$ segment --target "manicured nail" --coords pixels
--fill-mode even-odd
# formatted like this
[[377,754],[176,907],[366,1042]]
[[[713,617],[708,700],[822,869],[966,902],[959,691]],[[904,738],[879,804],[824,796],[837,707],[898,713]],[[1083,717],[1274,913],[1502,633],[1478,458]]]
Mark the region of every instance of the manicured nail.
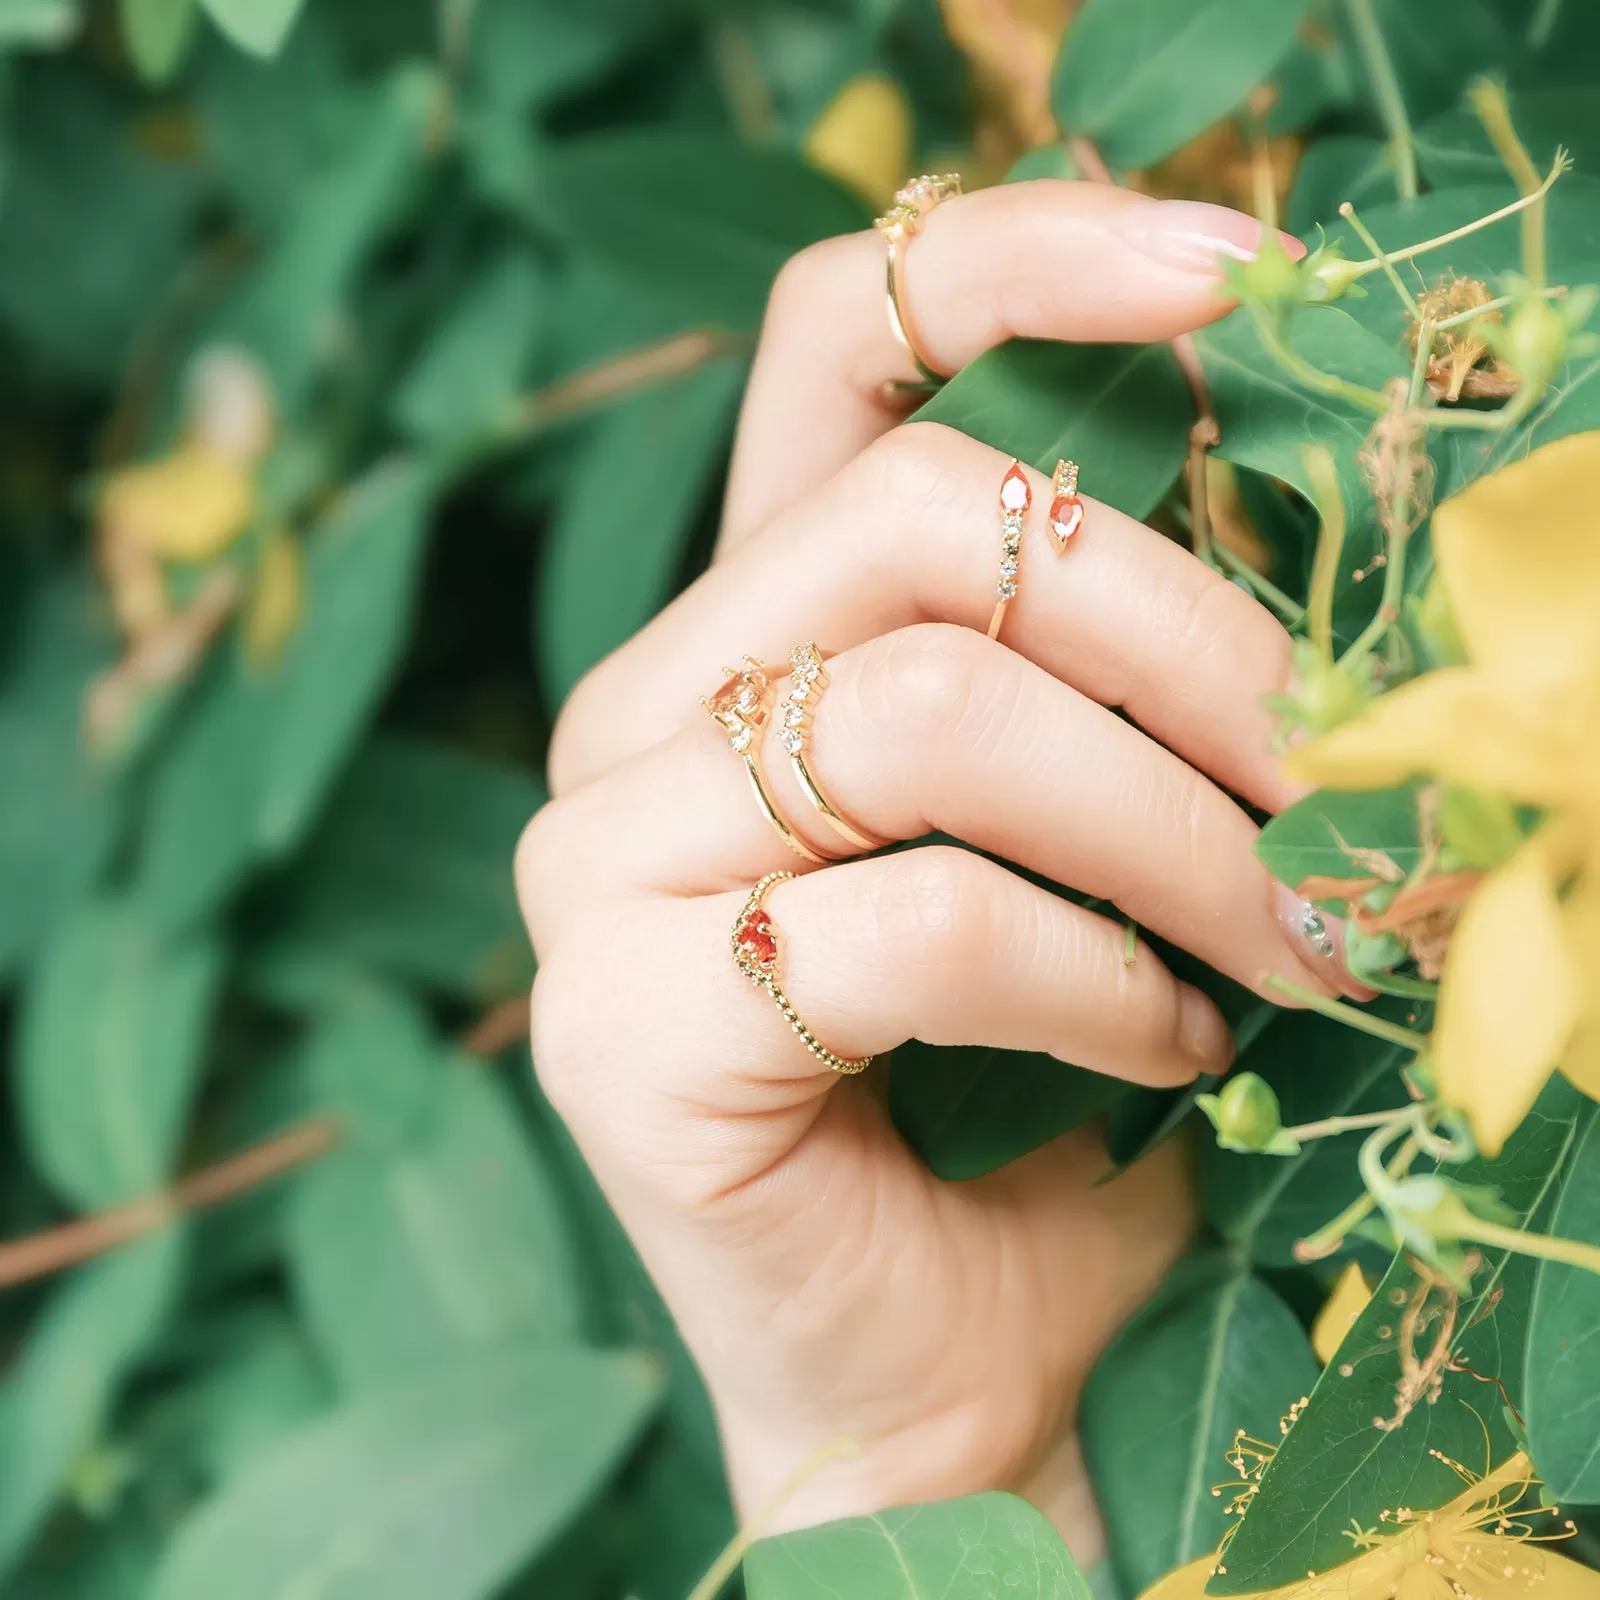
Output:
[[1202,992],[1186,984],[1179,984],[1178,1042],[1181,1050],[1203,1073],[1221,1073],[1231,1064],[1235,1051],[1235,1042],[1219,1011]]
[[[1218,276],[1222,259],[1244,262],[1256,259],[1262,236],[1262,224],[1246,214],[1227,207],[1195,201],[1165,200],[1129,205],[1104,219],[1128,245],[1164,265],[1189,272]],[[1279,231],[1278,240],[1293,261],[1305,256],[1305,248],[1297,239]]]
[[1341,919],[1325,912],[1280,883],[1277,887],[1278,911],[1280,923],[1303,964],[1315,974],[1351,998],[1366,1001],[1376,997],[1377,991],[1356,981],[1347,971],[1342,955],[1345,925]]

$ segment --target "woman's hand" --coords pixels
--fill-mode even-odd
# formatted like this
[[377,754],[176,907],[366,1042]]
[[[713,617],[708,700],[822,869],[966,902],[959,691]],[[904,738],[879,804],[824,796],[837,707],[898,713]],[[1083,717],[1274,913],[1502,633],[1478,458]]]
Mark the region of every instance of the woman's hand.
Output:
[[[1142,1084],[1173,1085],[1227,1067],[1233,1048],[1220,1014],[1144,947],[1125,965],[1123,926],[1041,890],[988,855],[1096,896],[1250,986],[1271,970],[1332,991],[1339,979],[1295,931],[1303,907],[1283,903],[1251,852],[1256,828],[1223,787],[1270,808],[1289,798],[1270,755],[1262,696],[1285,686],[1290,641],[1268,612],[1168,540],[1094,501],[1066,559],[1056,559],[1039,528],[1050,486],[1033,474],[1034,509],[1002,644],[986,640],[998,555],[997,492],[1008,458],[937,425],[894,426],[882,382],[915,376],[883,317],[883,242],[870,233],[827,242],[795,259],[776,286],[742,419],[718,558],[706,575],[576,689],[557,728],[550,761],[555,799],[531,823],[518,856],[519,889],[540,964],[532,1008],[536,1068],[671,1307],[712,1393],[741,1510],[758,1511],[817,1446],[847,1435],[859,1453],[817,1473],[784,1509],[782,1526],[1000,1486],[1030,1495],[1092,1560],[1099,1528],[1072,1437],[1076,1399],[1091,1362],[1183,1245],[1193,1218],[1179,1151],[1170,1146],[1108,1186],[1098,1132],[1083,1128],[984,1180],[937,1182],[894,1134],[875,1077],[843,1080],[818,1061],[730,960],[730,929],[754,881],[780,867],[802,874],[770,891],[785,990],[814,1034],[842,1057],[888,1052],[909,1038],[1040,1051]],[[1044,181],[982,192],[939,207],[905,257],[905,300],[929,361],[951,371],[1007,336],[1155,341],[1222,313],[1217,254],[1249,255],[1257,224],[1220,208],[1153,202],[1097,186]],[[744,654],[775,664],[811,638],[834,655],[812,735],[812,771],[842,813],[882,839],[913,840],[939,829],[987,854],[934,846],[810,870],[758,813],[740,763],[698,702]],[[761,763],[777,808],[818,852],[841,848],[792,775],[772,718]],[[649,485],[626,485],[648,516]]]

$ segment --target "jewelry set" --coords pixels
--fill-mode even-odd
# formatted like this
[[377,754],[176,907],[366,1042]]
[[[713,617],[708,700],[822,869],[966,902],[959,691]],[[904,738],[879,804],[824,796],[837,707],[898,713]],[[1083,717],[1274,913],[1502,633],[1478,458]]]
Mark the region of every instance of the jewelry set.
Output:
[[[730,746],[743,762],[759,810],[787,847],[812,864],[825,864],[884,847],[888,843],[857,826],[828,799],[810,764],[810,735],[817,708],[829,682],[822,652],[809,640],[790,653],[788,688],[779,702],[767,667],[748,655],[702,705],[727,734]],[[875,224],[887,243],[887,311],[890,330],[921,375],[921,382],[887,384],[895,392],[932,393],[946,381],[921,354],[906,313],[902,280],[905,252],[933,208],[962,193],[958,174],[920,176],[896,193],[894,205]],[[741,908],[729,940],[736,968],[754,985],[766,991],[810,1053],[838,1074],[863,1072],[873,1058],[847,1059],[826,1048],[800,1019],[779,982],[779,935],[764,904],[768,891],[796,874],[777,870],[760,879]],[[762,775],[758,753],[761,736],[776,712],[780,742],[803,796],[846,849],[830,857],[813,849],[780,813]],[[1011,460],[998,489],[1003,543],[988,638],[997,639],[1008,607],[1018,592],[1022,535],[1033,491],[1018,459]],[[1055,469],[1048,529],[1058,555],[1064,554],[1083,524],[1084,506],[1077,492],[1078,465],[1061,459]]]

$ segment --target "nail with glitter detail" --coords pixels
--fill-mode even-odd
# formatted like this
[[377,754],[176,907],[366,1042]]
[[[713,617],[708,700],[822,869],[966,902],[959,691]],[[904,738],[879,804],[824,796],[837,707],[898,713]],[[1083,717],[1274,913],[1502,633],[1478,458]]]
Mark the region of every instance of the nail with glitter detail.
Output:
[[1280,884],[1278,891],[1279,920],[1292,945],[1300,954],[1305,965],[1325,982],[1351,998],[1364,1001],[1375,998],[1377,992],[1355,980],[1346,969],[1342,955],[1344,923]]

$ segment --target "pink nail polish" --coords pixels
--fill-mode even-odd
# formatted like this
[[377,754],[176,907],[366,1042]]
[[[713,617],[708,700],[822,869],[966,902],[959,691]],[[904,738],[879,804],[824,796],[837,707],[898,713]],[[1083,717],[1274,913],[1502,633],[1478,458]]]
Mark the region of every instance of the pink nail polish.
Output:
[[[1162,200],[1130,205],[1105,217],[1105,225],[1115,231],[1129,246],[1165,266],[1188,272],[1218,276],[1222,259],[1244,262],[1256,259],[1264,229],[1256,219],[1227,207],[1196,201]],[[1291,259],[1299,260],[1306,252],[1299,240],[1279,231],[1278,240]]]
[[1342,954],[1345,922],[1297,895],[1286,886],[1278,885],[1279,922],[1304,965],[1328,984],[1351,998],[1363,1001],[1375,999],[1377,992],[1355,980],[1348,972]]

